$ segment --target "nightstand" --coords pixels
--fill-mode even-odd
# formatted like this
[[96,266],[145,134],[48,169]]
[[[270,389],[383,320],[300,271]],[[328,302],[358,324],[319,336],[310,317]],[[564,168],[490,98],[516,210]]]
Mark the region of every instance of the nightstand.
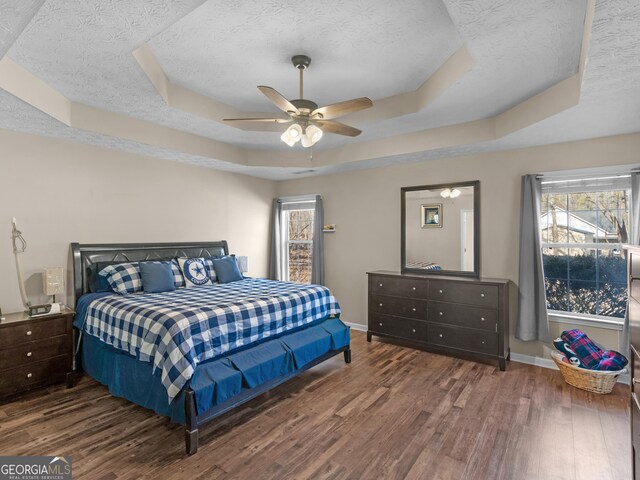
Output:
[[72,363],[73,344],[72,325],[74,311],[66,308],[62,313],[32,318],[23,312],[8,314],[0,322],[0,400],[25,391],[65,381],[72,387],[73,382]]

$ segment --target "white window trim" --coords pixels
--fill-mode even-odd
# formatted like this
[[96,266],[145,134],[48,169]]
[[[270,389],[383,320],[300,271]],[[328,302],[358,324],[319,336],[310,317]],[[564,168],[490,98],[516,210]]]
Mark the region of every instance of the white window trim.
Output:
[[582,314],[571,312],[567,312],[552,310],[548,310],[549,322],[572,324],[572,325],[581,326],[594,327],[619,331],[622,331],[625,319],[617,317],[610,317],[586,314]]
[[[281,253],[284,261],[284,267],[285,281],[291,281],[289,274],[290,273],[289,252],[289,248],[291,244],[313,244],[313,240],[291,240],[289,236],[288,221],[287,217],[289,212],[299,210],[314,210],[314,208],[305,209],[301,208],[294,210],[284,210],[281,212],[282,218],[282,235],[284,239],[283,244],[284,251]],[[301,197],[283,197],[286,198],[295,198],[295,201],[287,202],[285,203],[311,203],[315,204],[315,196],[313,196],[313,200],[309,200],[310,196],[305,196],[306,200]]]

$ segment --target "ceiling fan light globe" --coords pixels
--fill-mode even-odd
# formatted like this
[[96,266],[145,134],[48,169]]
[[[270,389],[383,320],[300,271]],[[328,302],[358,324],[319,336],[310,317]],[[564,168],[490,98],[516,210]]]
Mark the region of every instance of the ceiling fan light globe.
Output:
[[313,146],[314,143],[306,134],[301,137],[301,143],[303,147],[308,148],[312,146]]
[[282,141],[291,147],[293,147],[295,144],[299,139],[300,138],[294,138],[290,135],[289,130],[286,130],[280,137]]
[[323,135],[323,131],[318,127],[314,125],[308,125],[305,131],[305,136],[312,142],[312,146],[314,144],[321,139]]
[[289,133],[290,137],[297,139],[299,139],[302,135],[302,127],[298,124],[292,124],[287,130]]

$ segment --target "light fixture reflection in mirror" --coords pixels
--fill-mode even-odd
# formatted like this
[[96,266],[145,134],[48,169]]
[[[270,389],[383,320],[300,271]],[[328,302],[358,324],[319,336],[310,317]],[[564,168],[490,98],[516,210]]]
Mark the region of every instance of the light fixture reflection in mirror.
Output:
[[444,198],[454,198],[458,197],[461,193],[461,191],[460,190],[456,188],[452,189],[446,188],[439,194]]

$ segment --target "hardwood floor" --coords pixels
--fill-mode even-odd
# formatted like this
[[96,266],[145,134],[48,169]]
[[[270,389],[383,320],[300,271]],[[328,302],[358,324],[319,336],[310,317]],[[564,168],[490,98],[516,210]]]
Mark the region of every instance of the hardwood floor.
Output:
[[564,384],[558,372],[511,362],[504,373],[493,366],[447,357],[376,341],[367,345],[364,333],[353,331],[353,363],[345,365],[340,355],[202,429],[199,453],[189,458],[184,454],[183,428],[124,400],[112,397],[106,388],[85,377],[73,390],[60,387],[34,392],[0,406],[0,455],[73,455],[74,479],[202,478],[207,479],[311,479],[577,479],[620,480],[630,478],[630,442],[627,386],[618,384],[611,395],[590,394]]

